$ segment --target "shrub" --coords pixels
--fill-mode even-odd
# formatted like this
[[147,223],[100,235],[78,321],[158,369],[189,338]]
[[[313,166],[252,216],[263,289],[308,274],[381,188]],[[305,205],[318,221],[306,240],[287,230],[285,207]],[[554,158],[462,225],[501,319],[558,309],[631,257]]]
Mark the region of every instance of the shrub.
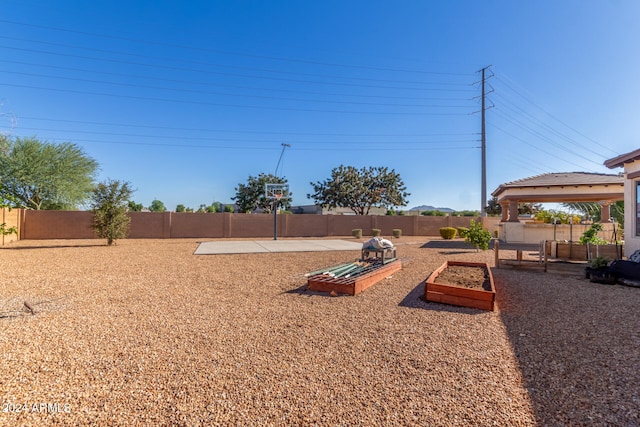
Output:
[[421,215],[428,216],[445,216],[448,215],[444,212],[437,210],[426,210],[421,213]]
[[352,229],[352,236],[355,238],[360,239],[362,236],[362,229]]
[[396,238],[400,238],[402,235],[402,229],[393,229],[392,232],[394,237]]
[[593,223],[590,228],[585,231],[579,240],[581,244],[586,244],[588,243],[596,245],[600,245],[607,244],[607,241],[603,239],[598,236],[598,232],[603,230],[602,224],[598,223]]
[[101,182],[97,184],[93,192],[91,205],[94,213],[93,227],[98,237],[107,239],[107,243],[110,247],[117,239],[121,239],[127,237],[129,228],[130,218],[127,214],[128,205],[128,201],[133,191],[128,182],[122,182],[115,180],[108,180],[105,182]]
[[457,211],[452,214],[456,216],[469,217],[475,217],[479,216],[479,212],[478,211],[464,210],[462,211]]
[[468,231],[469,233],[469,228],[465,227],[457,227],[457,232],[460,237],[465,238],[466,238]]
[[442,238],[447,240],[452,239],[456,237],[457,231],[457,229],[453,227],[443,227],[439,229],[440,234]]
[[605,257],[599,256],[594,258],[589,261],[589,267],[596,269],[600,268],[604,268],[608,266],[608,265],[611,260]]
[[491,233],[483,227],[482,223],[471,220],[469,230],[466,237],[466,241],[470,243],[478,249],[487,250],[492,237]]
[[381,234],[381,229],[372,229],[371,231],[371,235],[374,237],[380,236]]

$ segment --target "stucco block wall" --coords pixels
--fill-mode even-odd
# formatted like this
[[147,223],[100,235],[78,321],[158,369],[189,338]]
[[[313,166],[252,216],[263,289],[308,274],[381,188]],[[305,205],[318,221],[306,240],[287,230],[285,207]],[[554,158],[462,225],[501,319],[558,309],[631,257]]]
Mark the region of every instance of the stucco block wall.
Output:
[[18,209],[14,209],[2,208],[0,211],[0,224],[5,224],[6,229],[14,227],[18,230],[18,234],[0,235],[0,245],[18,240],[21,227],[22,219],[22,210]]
[[[129,212],[131,220],[129,238],[266,238],[273,237],[273,215],[269,214],[201,213],[175,213]],[[281,214],[276,216],[279,237],[305,237],[350,236],[353,229],[362,229],[364,237],[370,236],[372,229],[382,229],[382,236],[390,237],[394,229],[401,229],[404,235],[439,236],[440,227],[468,227],[473,217],[384,216],[320,215],[297,215]],[[92,228],[93,212],[73,211],[48,211],[14,210],[22,213],[20,239],[86,239],[97,238]],[[492,231],[500,218],[475,218]]]
[[21,231],[20,238],[25,240],[34,239],[64,239],[68,238],[87,239],[98,238],[92,228],[93,220],[93,213],[85,211],[51,211],[23,210],[24,219]]

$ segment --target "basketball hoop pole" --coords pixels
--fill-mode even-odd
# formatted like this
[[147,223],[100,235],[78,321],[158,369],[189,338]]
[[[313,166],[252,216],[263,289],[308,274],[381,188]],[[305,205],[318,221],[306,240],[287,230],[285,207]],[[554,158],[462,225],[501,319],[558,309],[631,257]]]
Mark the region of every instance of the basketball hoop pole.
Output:
[[277,197],[274,201],[273,205],[274,225],[274,240],[277,240],[277,208],[279,200]]
[[277,211],[281,195],[277,194],[275,194],[275,199],[273,204],[274,224],[274,240],[277,240]]

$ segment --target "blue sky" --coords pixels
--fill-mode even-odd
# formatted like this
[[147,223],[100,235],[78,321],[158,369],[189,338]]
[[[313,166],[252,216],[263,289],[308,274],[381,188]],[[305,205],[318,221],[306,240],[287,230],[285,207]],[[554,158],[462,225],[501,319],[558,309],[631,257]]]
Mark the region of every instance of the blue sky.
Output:
[[639,148],[640,74],[640,3],[635,0],[583,1],[345,1],[65,1],[3,0],[0,18],[0,131],[17,136],[34,136],[47,141],[76,143],[100,163],[99,181],[109,178],[129,181],[136,190],[134,200],[147,206],[157,197],[172,211],[178,203],[194,208],[215,201],[229,203],[237,185],[262,172],[274,173],[284,143],[288,144],[278,172],[289,180],[295,206],[309,204],[310,182],[325,180],[335,166],[387,166],[400,174],[411,194],[408,207],[422,205],[477,210],[481,202],[480,91],[478,70],[491,64],[487,118],[487,194],[503,183],[544,173],[579,171],[617,174],[602,165],[605,160]]

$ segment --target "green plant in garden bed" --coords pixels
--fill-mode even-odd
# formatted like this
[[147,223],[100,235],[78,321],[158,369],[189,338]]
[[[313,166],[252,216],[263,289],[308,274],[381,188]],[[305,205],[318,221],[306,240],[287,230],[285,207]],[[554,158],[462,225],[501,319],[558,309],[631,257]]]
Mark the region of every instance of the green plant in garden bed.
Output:
[[598,223],[593,223],[590,228],[586,230],[580,238],[580,244],[586,244],[588,243],[596,245],[603,245],[608,243],[607,241],[599,237],[598,233],[603,230],[602,224]]
[[492,235],[488,230],[483,227],[482,223],[471,220],[469,230],[465,238],[467,242],[471,243],[478,250],[487,250],[489,243],[492,239]]
[[610,259],[606,257],[599,256],[590,260],[588,264],[593,269],[598,269],[607,267],[609,263],[611,260]]

